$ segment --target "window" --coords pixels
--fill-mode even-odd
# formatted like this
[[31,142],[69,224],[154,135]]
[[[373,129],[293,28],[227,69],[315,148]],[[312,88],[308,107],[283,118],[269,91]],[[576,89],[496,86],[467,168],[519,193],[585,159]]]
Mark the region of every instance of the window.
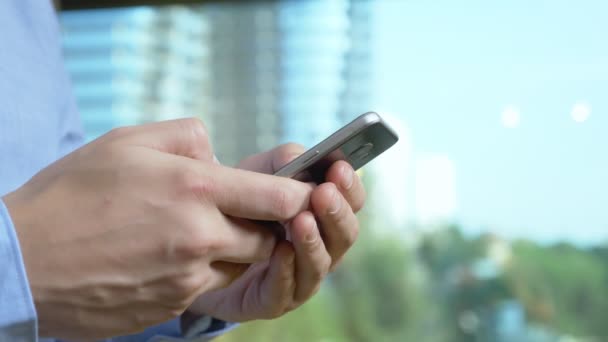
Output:
[[608,154],[604,151],[608,145],[608,85],[607,4],[599,0],[579,2],[559,1],[366,1],[219,2],[200,5],[71,11],[61,14],[66,60],[90,139],[116,126],[183,116],[200,116],[210,129],[216,154],[223,163],[234,164],[241,158],[289,140],[311,146],[354,117],[370,109],[380,112],[402,135],[399,144],[361,171],[369,191],[368,204],[361,214],[361,236],[356,246],[314,299],[299,310],[280,319],[246,324],[218,341],[256,340],[311,341],[598,341],[607,340],[608,290]]

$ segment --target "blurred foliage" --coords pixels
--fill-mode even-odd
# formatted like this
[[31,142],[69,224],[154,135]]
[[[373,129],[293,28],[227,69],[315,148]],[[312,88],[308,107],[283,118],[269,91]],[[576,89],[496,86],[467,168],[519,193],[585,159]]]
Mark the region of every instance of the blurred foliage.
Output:
[[[428,227],[417,231],[413,228],[379,233],[383,220],[366,208],[360,215],[361,227],[358,241],[340,266],[329,278],[316,296],[300,308],[277,320],[249,322],[216,340],[222,342],[249,341],[285,341],[304,342],[325,341],[423,341],[436,342],[525,341],[553,341],[564,335],[586,337],[580,341],[608,341],[608,326],[605,322],[608,315],[608,247],[583,248],[564,243],[547,246],[524,240],[509,242],[490,234],[472,238],[464,236],[458,226]],[[500,339],[496,313],[505,302],[518,303],[524,317],[524,330],[519,338]],[[497,245],[501,254],[492,251]]]
[[305,305],[281,318],[271,321],[258,321],[245,324],[234,331],[218,339],[222,342],[245,341],[397,341],[410,340],[421,334],[428,334],[426,341],[433,341],[434,332],[430,329],[428,318],[433,316],[433,311],[427,300],[431,294],[425,293],[426,288],[417,283],[422,280],[412,278],[416,274],[414,256],[402,239],[397,239],[393,236],[381,237],[374,233],[369,212],[365,209],[360,215],[361,227],[358,242],[338,268],[327,280],[318,294]]
[[543,247],[527,241],[518,241],[513,244],[515,259],[513,266],[509,273],[510,283],[516,295],[525,305],[529,319],[536,322],[548,325],[561,332],[581,336],[590,335],[602,337],[602,341],[608,339],[608,326],[605,321],[608,314],[608,257],[607,248],[583,249],[567,244],[560,244],[548,247]]

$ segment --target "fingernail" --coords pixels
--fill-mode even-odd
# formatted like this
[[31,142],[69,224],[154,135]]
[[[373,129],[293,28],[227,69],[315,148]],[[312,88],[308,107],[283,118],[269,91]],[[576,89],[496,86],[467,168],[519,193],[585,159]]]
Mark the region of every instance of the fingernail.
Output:
[[353,170],[343,165],[342,170],[342,187],[348,190],[352,187],[353,184],[354,174]]
[[328,209],[328,213],[334,215],[332,214],[336,214],[341,208],[342,202],[338,194],[337,190],[334,190],[333,198],[331,203]]

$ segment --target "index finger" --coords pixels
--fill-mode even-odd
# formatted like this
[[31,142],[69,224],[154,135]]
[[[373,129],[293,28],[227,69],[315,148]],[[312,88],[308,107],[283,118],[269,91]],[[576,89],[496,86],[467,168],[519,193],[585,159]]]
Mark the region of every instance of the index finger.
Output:
[[195,190],[202,199],[212,200],[220,211],[227,215],[243,218],[258,220],[283,221],[291,219],[309,207],[310,196],[313,189],[312,185],[286,178],[227,167],[221,165],[205,163],[205,167],[201,168],[203,172]]

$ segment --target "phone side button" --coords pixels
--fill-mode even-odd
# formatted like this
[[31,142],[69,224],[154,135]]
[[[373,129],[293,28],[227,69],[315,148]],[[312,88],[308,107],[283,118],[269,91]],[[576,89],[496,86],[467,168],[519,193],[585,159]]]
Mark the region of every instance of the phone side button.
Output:
[[349,157],[352,161],[362,159],[368,156],[372,150],[374,146],[372,143],[367,143],[354,150],[349,156]]

